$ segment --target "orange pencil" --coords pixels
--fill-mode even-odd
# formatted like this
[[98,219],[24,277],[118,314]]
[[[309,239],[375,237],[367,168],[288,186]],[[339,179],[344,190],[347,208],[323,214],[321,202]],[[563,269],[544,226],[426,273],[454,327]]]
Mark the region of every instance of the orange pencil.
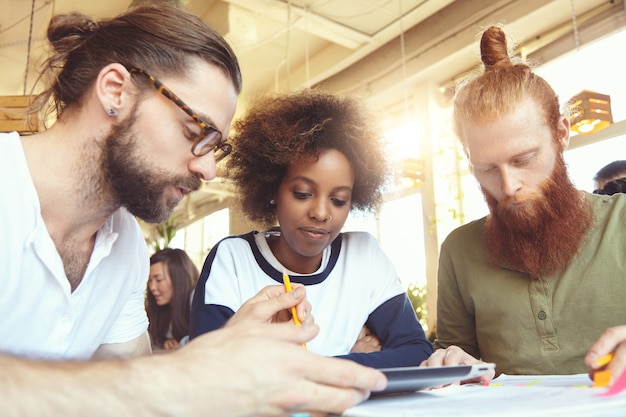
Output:
[[[287,292],[291,292],[292,288],[290,280],[288,275],[283,269],[283,281],[285,289]],[[293,320],[296,325],[301,325],[301,323],[298,318],[297,315],[295,306],[292,306],[291,309]]]
[[[285,289],[287,292],[291,292],[292,288],[290,280],[288,275],[284,269],[283,272],[283,281]],[[301,323],[297,316],[296,307],[292,305],[291,309],[292,317],[295,324],[299,326]],[[302,347],[306,348],[306,344],[302,343]]]

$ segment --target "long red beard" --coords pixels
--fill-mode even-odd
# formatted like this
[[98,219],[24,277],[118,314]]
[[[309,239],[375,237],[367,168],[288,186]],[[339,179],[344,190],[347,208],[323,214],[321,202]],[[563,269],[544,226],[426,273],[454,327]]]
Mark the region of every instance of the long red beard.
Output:
[[[527,273],[533,277],[550,275],[565,268],[576,254],[592,223],[593,217],[590,207],[568,178],[563,158],[559,156],[553,174],[542,186],[541,194],[518,196],[499,202],[483,189],[490,212],[486,224],[486,232],[488,249],[494,263],[504,267]],[[514,202],[525,202],[523,207],[510,207]]]

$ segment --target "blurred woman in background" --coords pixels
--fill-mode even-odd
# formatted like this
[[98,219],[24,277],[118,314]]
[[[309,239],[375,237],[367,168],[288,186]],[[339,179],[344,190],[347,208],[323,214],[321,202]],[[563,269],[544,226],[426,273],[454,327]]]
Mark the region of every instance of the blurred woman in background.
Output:
[[175,349],[186,343],[188,339],[191,295],[199,275],[198,270],[186,252],[180,249],[164,248],[154,253],[150,259],[150,273],[147,286],[146,309],[149,320],[149,331],[153,350],[166,349]]

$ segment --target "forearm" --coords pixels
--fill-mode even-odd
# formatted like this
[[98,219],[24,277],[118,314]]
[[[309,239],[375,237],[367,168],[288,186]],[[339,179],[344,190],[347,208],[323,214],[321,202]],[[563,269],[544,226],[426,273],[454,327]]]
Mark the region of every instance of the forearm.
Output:
[[382,374],[349,362],[314,355],[299,346],[317,336],[318,328],[312,325],[295,326],[291,323],[273,324],[246,323],[213,332],[197,339],[168,355],[147,356],[124,361],[118,360],[65,363],[29,361],[0,355],[0,408],[3,416],[65,416],[69,417],[88,416],[102,417],[111,416],[218,416],[222,417],[283,416],[294,410],[317,410],[338,413],[364,400],[370,391],[383,389],[386,382]]
[[[198,402],[198,385],[192,386],[194,380],[185,378],[187,374],[179,370],[170,355],[140,358],[130,361],[115,360],[87,362],[64,363],[30,361],[0,356],[0,408],[3,416],[26,416],[30,417],[47,416],[81,417],[86,415],[97,417],[130,415],[135,416],[159,416],[202,415],[239,416],[233,411],[251,409],[251,404],[248,409],[243,403],[244,396],[218,394],[218,384],[211,393]],[[216,377],[217,361],[212,361],[212,369],[206,374],[208,378]],[[234,401],[242,401],[238,404],[229,404]],[[204,381],[205,386],[213,385]]]
[[419,366],[421,362],[429,357],[432,353],[432,346],[426,341],[424,343],[400,346],[395,348],[385,349],[378,352],[364,353],[352,353],[345,355],[339,357],[348,359],[363,365],[379,369],[384,368],[396,367]]
[[[5,416],[52,416],[61,415],[69,417],[86,415],[97,416],[134,415],[140,416],[151,414],[146,410],[136,406],[134,397],[136,389],[141,387],[140,381],[141,375],[133,370],[129,362],[118,361],[94,362],[52,362],[30,361],[2,356],[0,360],[0,367],[2,371],[0,378],[0,405]],[[148,402],[141,407],[151,406],[153,402]],[[153,384],[146,380],[145,384]]]
[[428,340],[414,312],[411,304],[404,293],[387,301],[370,314],[366,325],[381,342],[381,350],[377,352],[365,353],[351,353],[341,357],[375,368],[408,366],[417,366],[431,355],[433,351],[432,345]]

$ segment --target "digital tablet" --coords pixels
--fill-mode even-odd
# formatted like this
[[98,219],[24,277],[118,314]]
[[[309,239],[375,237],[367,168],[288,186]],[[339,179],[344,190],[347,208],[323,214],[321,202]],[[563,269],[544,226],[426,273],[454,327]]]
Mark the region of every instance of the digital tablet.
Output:
[[372,393],[372,395],[377,395],[404,392],[411,392],[433,387],[476,378],[487,373],[496,367],[494,363],[480,363],[482,364],[452,366],[430,367],[409,367],[387,368],[378,369],[386,375],[388,382],[386,389],[383,391]]

